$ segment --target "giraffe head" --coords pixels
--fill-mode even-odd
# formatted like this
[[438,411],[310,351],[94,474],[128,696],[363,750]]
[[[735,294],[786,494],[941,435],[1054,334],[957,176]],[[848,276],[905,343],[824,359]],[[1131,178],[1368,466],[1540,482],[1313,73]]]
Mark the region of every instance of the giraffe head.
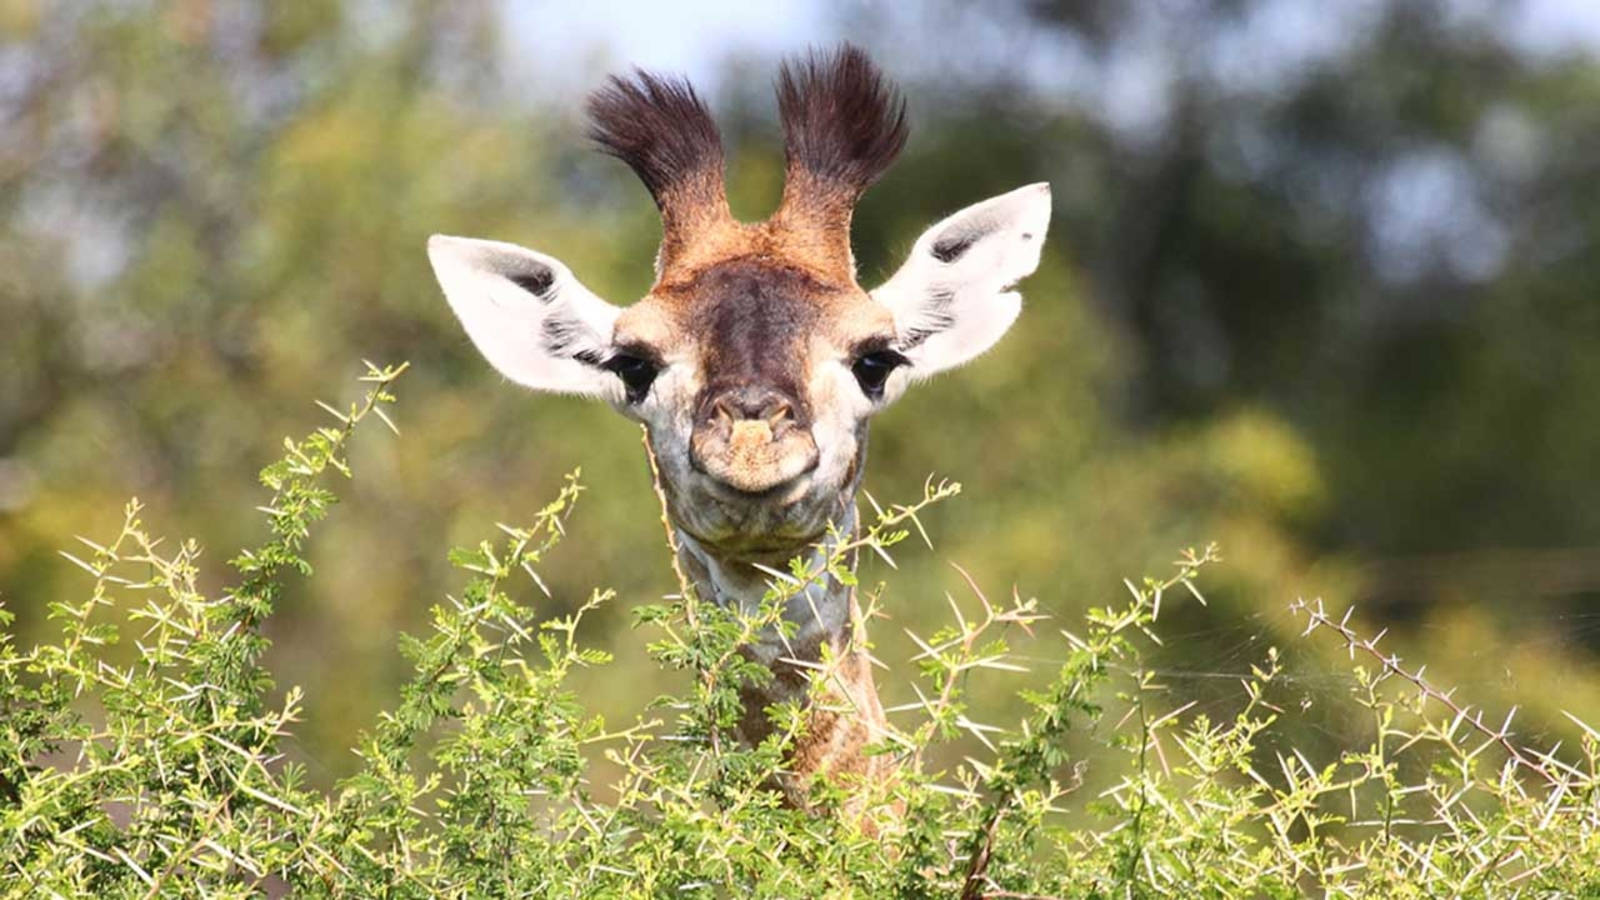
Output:
[[817,540],[852,500],[864,459],[867,421],[915,381],[968,361],[999,340],[1020,311],[1020,297],[1008,288],[1036,268],[1050,215],[1049,185],[1033,184],[969,207],[932,226],[913,246],[910,257],[888,281],[869,293],[856,283],[849,231],[854,204],[895,158],[907,138],[903,102],[861,51],[849,47],[782,68],[777,85],[787,164],[782,201],[768,221],[736,222],[725,199],[721,139],[707,109],[687,82],[640,73],[612,81],[589,99],[592,134],[603,150],[627,163],[641,177],[661,212],[663,232],[652,290],[631,306],[617,307],[592,294],[555,258],[511,244],[435,235],[429,242],[430,259],[444,292],[478,349],[507,378],[533,388],[602,398],[647,428],[675,525],[711,551],[738,559],[784,559]]

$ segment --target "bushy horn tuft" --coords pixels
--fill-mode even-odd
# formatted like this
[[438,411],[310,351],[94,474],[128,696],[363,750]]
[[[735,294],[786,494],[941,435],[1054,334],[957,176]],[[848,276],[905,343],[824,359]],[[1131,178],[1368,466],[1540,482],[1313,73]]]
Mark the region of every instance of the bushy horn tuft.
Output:
[[845,191],[852,201],[883,174],[904,146],[908,132],[904,100],[862,50],[848,43],[829,54],[810,53],[804,61],[783,64],[776,87],[786,144],[786,157],[791,180],[800,173],[820,183],[812,187]]
[[631,80],[612,75],[608,84],[590,95],[587,108],[591,120],[590,137],[599,144],[603,151],[627,163],[638,175],[664,212],[672,201],[669,195],[678,187],[689,186],[701,191],[715,186],[714,195],[722,197],[723,153],[719,131],[707,108],[686,80],[655,75],[638,69]]
[[611,77],[608,84],[589,96],[590,135],[603,151],[627,163],[645,184],[662,215],[663,237],[657,260],[658,276],[682,262],[696,242],[732,223],[725,192],[723,151],[719,131],[709,111],[687,80],[636,70],[632,78]]
[[905,144],[908,132],[904,100],[862,50],[846,43],[833,53],[811,53],[805,60],[783,65],[776,87],[785,138],[786,170],[783,197],[773,221],[795,247],[803,247],[814,265],[846,283],[854,276],[854,263],[849,234],[854,207],[866,189],[886,171]]

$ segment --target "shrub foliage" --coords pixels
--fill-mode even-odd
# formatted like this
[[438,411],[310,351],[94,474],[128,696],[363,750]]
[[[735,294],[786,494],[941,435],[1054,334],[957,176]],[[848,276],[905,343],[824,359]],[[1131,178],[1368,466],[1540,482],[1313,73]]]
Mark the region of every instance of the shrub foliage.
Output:
[[[1007,646],[1005,634],[1047,626],[1035,603],[1015,595],[996,604],[968,579],[972,597],[952,604],[949,626],[916,639],[917,702],[891,711],[894,731],[877,750],[902,760],[901,777],[880,787],[818,779],[811,813],[784,808],[770,787],[805,720],[796,707],[770,709],[780,727],[759,747],[733,739],[740,683],[768,676],[738,652],[821,569],[774,572],[767,605],[750,616],[700,603],[689,588],[635,615],[658,665],[692,675],[684,693],[661,697],[620,729],[591,714],[566,681],[574,669],[606,665],[609,657],[577,640],[582,615],[613,597],[598,590],[572,615],[540,619],[543,567],[583,491],[576,474],[530,522],[451,555],[466,583],[433,611],[431,633],[399,638],[413,675],[357,747],[361,768],[330,791],[315,789],[284,749],[302,705],[298,686],[279,693],[261,662],[266,621],[285,578],[311,576],[302,547],[334,501],[331,473],[350,475],[345,449],[353,429],[384,413],[402,369],[368,366],[366,398],[298,442],[263,472],[270,539],[232,560],[237,582],[212,597],[200,588],[198,543],[167,544],[149,535],[135,500],[113,539],[62,554],[90,577],[83,597],[49,602],[60,638],[25,650],[0,630],[0,884],[7,896],[325,895],[358,896],[1156,897],[1161,896],[1563,896],[1600,894],[1600,734],[1584,726],[1581,746],[1543,753],[1517,743],[1508,717],[1498,724],[1313,604],[1296,604],[1308,627],[1348,646],[1356,676],[1349,708],[1372,721],[1370,744],[1321,760],[1271,738],[1296,711],[1273,702],[1281,654],[1270,648],[1253,668],[1230,715],[1213,717],[1175,700],[1144,661],[1164,603],[1203,601],[1194,581],[1215,550],[1184,552],[1168,577],[1127,583],[1127,595],[1046,640],[1060,666],[1028,675],[1025,719],[1000,728],[963,703],[971,679],[992,671],[1031,671]],[[882,555],[920,531],[919,510],[957,494],[957,485],[930,482],[916,503],[883,507],[821,567],[853,584],[856,552]],[[1108,744],[1095,773],[1069,751],[1069,739]],[[587,774],[602,756],[621,775],[601,788]],[[884,587],[859,586],[867,611],[876,609]],[[951,762],[958,740],[983,751]],[[813,673],[818,684],[834,676],[827,659]]]

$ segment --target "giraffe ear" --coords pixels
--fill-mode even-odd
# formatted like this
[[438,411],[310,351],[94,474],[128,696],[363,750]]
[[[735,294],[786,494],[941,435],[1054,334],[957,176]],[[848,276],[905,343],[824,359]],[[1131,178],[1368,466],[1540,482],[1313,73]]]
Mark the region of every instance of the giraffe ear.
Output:
[[589,292],[559,260],[513,244],[433,234],[428,243],[429,258],[437,278],[451,306],[479,351],[495,368],[512,381],[537,389],[613,399],[621,398],[620,381],[602,367],[610,355],[613,325],[620,310]]
[[930,227],[916,242],[906,263],[871,295],[893,313],[898,334],[897,349],[911,361],[908,374],[916,379],[963,364],[988,349],[1006,332],[1021,310],[1021,296],[1008,289],[1037,268],[1051,210],[1049,184],[1038,182],[968,207]]

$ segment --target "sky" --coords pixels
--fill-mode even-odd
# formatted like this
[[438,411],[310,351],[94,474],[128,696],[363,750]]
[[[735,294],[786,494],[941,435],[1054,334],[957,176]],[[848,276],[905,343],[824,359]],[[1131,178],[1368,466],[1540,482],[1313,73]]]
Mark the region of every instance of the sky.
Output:
[[[560,5],[506,0],[509,51],[528,88],[548,97],[577,99],[608,73],[635,67],[687,75],[710,97],[718,94],[730,59],[768,59],[848,39],[863,46],[902,82],[936,83],[941,77],[979,81],[1002,76],[1034,89],[1041,97],[1097,114],[1132,140],[1156,134],[1166,114],[1166,88],[1181,67],[1193,62],[1184,58],[1187,0],[1156,0],[1131,7],[1138,24],[1119,51],[1101,59],[1028,25],[1006,4],[892,4],[855,0],[697,0],[671,4],[647,0],[612,0]],[[1337,54],[1384,5],[1376,0],[1272,0],[1258,6],[1213,43],[1206,67],[1229,88],[1248,90],[1294,78],[1309,63]],[[1486,22],[1509,33],[1524,51],[1534,55],[1600,54],[1600,0],[1444,0],[1443,25]]]
[[[852,34],[848,22],[864,14],[892,19],[913,8],[912,17],[963,17],[960,39],[939,42],[939,65],[1039,64],[1035,60],[993,53],[999,41],[984,25],[947,4],[893,5],[856,0],[696,0],[671,4],[650,0],[614,0],[560,5],[505,0],[517,52],[547,79],[578,82],[596,69],[632,65],[687,74],[698,83],[714,85],[722,72],[720,64],[729,55],[770,56],[848,38],[877,51],[894,51],[895,28]],[[1525,0],[1511,5],[1499,0],[1448,0],[1446,19],[1496,18],[1526,51],[1543,54],[1600,51],[1600,0]],[[1368,0],[1277,0],[1251,19],[1251,35],[1268,39],[1289,54],[1325,48],[1374,4]],[[1144,4],[1143,9],[1182,9],[1183,0]],[[1010,27],[1003,18],[990,26]]]

